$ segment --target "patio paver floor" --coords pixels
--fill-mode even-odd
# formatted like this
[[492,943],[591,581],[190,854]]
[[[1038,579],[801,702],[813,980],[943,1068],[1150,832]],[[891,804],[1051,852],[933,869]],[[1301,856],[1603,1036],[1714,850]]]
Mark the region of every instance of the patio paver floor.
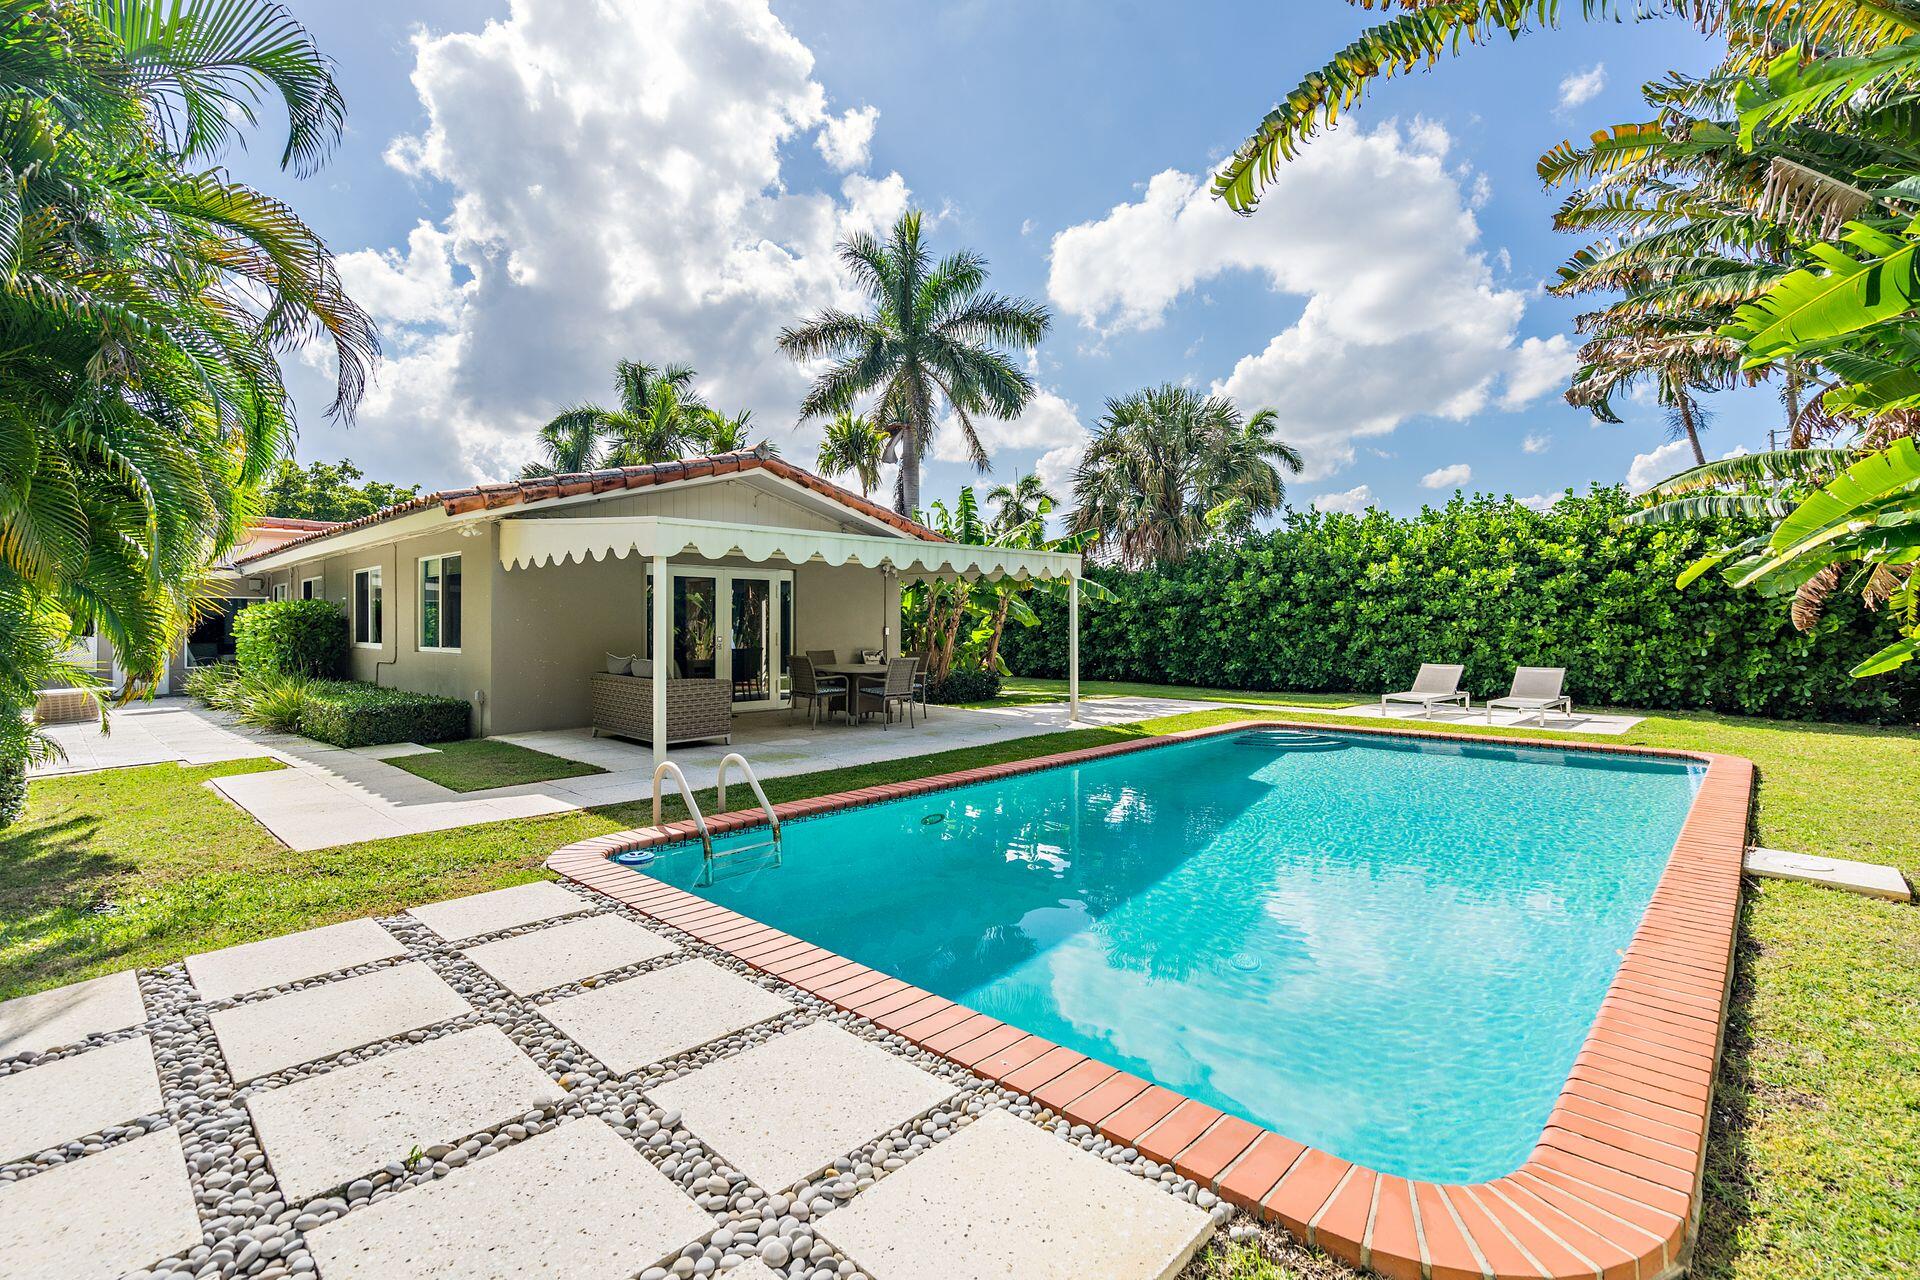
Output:
[[179,1139],[171,1130],[145,1136],[0,1188],[0,1280],[110,1280],[201,1242],[201,1232]]
[[543,1005],[542,1014],[621,1076],[795,1009],[791,1002],[734,973],[697,958]]
[[588,910],[583,901],[552,882],[543,881],[412,908],[408,914],[447,941],[461,941],[510,928],[556,919]]
[[212,1012],[210,1022],[234,1079],[244,1082],[266,1074],[368,1044],[469,1012],[470,1006],[429,968],[414,961],[334,982],[270,997],[265,1000]]
[[570,1280],[626,1280],[712,1229],[713,1222],[602,1120],[589,1118],[571,1122],[402,1196],[393,1197],[308,1233],[310,1247],[324,1280],[515,1280],[535,1276],[566,1277]]
[[22,1158],[162,1111],[163,1103],[149,1038],[136,1036],[0,1077],[0,1163]]
[[0,1003],[0,1058],[80,1043],[91,1036],[123,1030],[143,1022],[147,1018],[134,973],[125,971]]
[[838,1156],[938,1106],[956,1093],[953,1085],[832,1025],[815,1023],[648,1091],[657,1102],[681,1112],[693,1128],[764,1188],[783,1191],[831,1164]]
[[405,946],[372,919],[358,919],[188,957],[184,964],[197,989],[210,1000],[235,996],[407,954]]
[[878,1280],[973,1280],[1017,1276],[1024,1280],[1071,1280],[1107,1274],[1162,1278],[1176,1274],[1207,1236],[1210,1223],[1205,1210],[1157,1192],[1139,1179],[1002,1113],[991,1113],[822,1222],[820,1233]]
[[[226,1280],[268,1272],[318,1280],[501,1280],[511,1277],[625,1280],[658,1269],[748,1280],[828,1273],[871,1276],[944,1275],[945,1230],[965,1239],[1010,1232],[1017,1216],[933,1166],[907,1187],[930,1204],[900,1208],[899,1249],[921,1248],[912,1264],[861,1237],[872,1258],[842,1252],[827,1225],[977,1126],[1018,1131],[1065,1161],[1063,1173],[1033,1191],[1061,1204],[1122,1204],[1130,1216],[1210,1227],[1226,1215],[1189,1182],[1165,1187],[1035,1124],[1041,1108],[680,932],[588,890],[549,883],[523,893],[372,921],[404,954],[288,979],[295,989],[210,998],[179,964],[0,1004],[0,1026],[13,1035],[59,1025],[44,1046],[0,1060],[0,1133],[36,1131],[5,1146],[42,1146],[44,1162],[0,1156],[0,1280],[190,1274]],[[376,939],[364,925],[250,951],[276,976],[359,956],[319,943]],[[583,1019],[579,1036],[545,1013],[620,998],[636,1074],[601,1038],[621,1029],[620,1018]],[[508,989],[476,961],[491,955],[528,963],[515,987],[587,980],[551,999]],[[1040,1250],[1095,1248],[1068,1240],[1076,1220],[1031,1209],[1043,1224],[1023,1237]],[[1131,1243],[1082,1271],[1116,1280],[1154,1280]],[[237,966],[223,980],[195,965],[214,991],[261,979]],[[555,923],[517,924],[533,906]],[[875,1220],[849,1219],[848,1239]],[[543,940],[554,954],[530,961]]]
[[645,927],[614,915],[595,915],[466,949],[466,956],[515,995],[529,995],[609,971],[673,954],[673,945]]
[[352,1178],[421,1149],[457,1142],[492,1125],[516,1121],[531,1108],[561,1101],[563,1092],[496,1027],[482,1025],[247,1097],[247,1108],[284,1191],[299,1201],[347,1184]]

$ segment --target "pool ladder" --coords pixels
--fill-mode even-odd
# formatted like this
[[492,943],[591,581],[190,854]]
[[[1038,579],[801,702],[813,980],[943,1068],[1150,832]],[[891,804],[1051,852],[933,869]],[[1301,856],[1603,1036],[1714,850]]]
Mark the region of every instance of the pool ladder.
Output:
[[662,817],[662,777],[670,773],[676,781],[680,794],[694,822],[703,847],[703,868],[697,884],[703,887],[711,884],[720,877],[718,869],[724,864],[729,875],[759,868],[750,863],[734,865],[732,860],[748,854],[764,854],[771,850],[772,862],[759,865],[779,867],[782,854],[782,830],[780,821],[750,765],[742,754],[735,752],[724,757],[719,766],[717,785],[717,804],[725,813],[729,770],[736,763],[765,814],[771,833],[769,840],[716,853],[711,832],[683,771],[671,760],[662,761],[655,769],[653,777],[653,825],[660,826]]

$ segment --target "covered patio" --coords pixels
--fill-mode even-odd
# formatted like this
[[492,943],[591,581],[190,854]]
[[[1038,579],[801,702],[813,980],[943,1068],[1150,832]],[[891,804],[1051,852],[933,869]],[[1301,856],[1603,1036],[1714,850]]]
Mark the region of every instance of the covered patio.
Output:
[[[609,612],[625,619],[633,650],[632,675],[595,674],[596,695],[625,679],[645,695],[647,716],[639,731],[622,734],[649,742],[655,767],[689,734],[685,728],[670,732],[670,703],[683,687],[712,686],[724,701],[726,731],[740,727],[742,714],[783,711],[791,704],[790,658],[810,650],[832,650],[843,663],[866,661],[878,679],[888,660],[902,656],[901,586],[917,580],[1061,580],[1067,583],[1070,669],[1066,719],[1078,721],[1078,613],[1081,558],[1078,554],[956,543],[899,530],[868,533],[664,515],[578,515],[557,512],[498,520],[497,541],[505,598],[540,599],[545,575],[569,603],[586,601],[603,628]],[[537,627],[565,626],[534,605],[526,615]],[[530,746],[555,734],[508,735]],[[701,733],[698,741],[711,748],[715,734]],[[517,696],[497,684],[495,699]],[[607,652],[612,666],[625,654]]]

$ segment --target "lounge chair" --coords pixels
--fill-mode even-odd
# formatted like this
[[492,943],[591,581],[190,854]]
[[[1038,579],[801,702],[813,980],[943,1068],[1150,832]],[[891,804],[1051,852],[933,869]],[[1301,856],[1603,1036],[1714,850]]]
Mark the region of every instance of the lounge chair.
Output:
[[1558,707],[1568,719],[1572,716],[1571,698],[1562,694],[1565,668],[1523,667],[1517,668],[1509,694],[1504,697],[1489,700],[1485,705],[1487,720],[1491,724],[1494,709],[1522,710],[1521,723],[1532,715],[1544,727],[1547,712]]
[[1435,706],[1457,702],[1463,710],[1470,710],[1470,696],[1459,688],[1459,681],[1464,669],[1462,664],[1422,664],[1410,690],[1382,694],[1380,703],[1381,715],[1386,715],[1391,703],[1410,703],[1419,705],[1423,715],[1430,716]]

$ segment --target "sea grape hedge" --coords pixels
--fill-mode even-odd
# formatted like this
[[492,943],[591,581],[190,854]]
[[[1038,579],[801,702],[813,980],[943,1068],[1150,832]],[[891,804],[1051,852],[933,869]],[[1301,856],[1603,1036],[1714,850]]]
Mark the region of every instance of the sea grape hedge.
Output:
[[349,650],[347,622],[340,606],[322,599],[264,601],[240,610],[234,619],[235,661],[242,672],[258,675],[286,674],[328,678],[340,675],[346,668]]
[[[1853,680],[1848,668],[1892,640],[1891,625],[1850,593],[1837,595],[1813,633],[1798,632],[1789,620],[1789,601],[1733,588],[1712,573],[1680,592],[1674,578],[1705,549],[1744,531],[1731,522],[1621,528],[1632,503],[1622,489],[1597,487],[1538,513],[1508,499],[1462,499],[1412,515],[1293,512],[1283,527],[1239,545],[1210,549],[1179,565],[1136,573],[1094,569],[1122,601],[1082,604],[1081,672],[1084,677],[1262,690],[1364,692],[1406,688],[1421,661],[1465,663],[1464,685],[1478,697],[1505,692],[1515,665],[1563,665],[1576,703],[1652,709],[1700,709],[1782,717],[1909,723],[1920,716],[1920,674]],[[1027,676],[1064,676],[1066,659],[1064,608],[1036,595],[1040,626],[1009,629],[1002,648],[1011,671]]]

